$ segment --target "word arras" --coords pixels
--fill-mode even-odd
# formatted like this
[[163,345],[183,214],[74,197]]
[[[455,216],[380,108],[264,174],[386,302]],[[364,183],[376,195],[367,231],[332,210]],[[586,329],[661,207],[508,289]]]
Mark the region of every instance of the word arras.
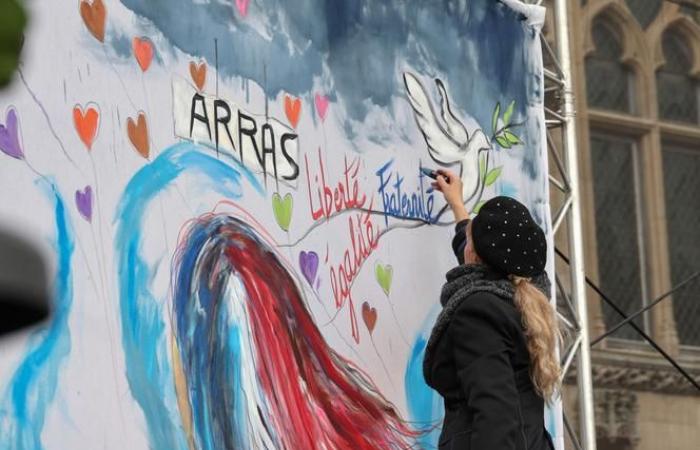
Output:
[[233,155],[245,166],[272,175],[277,179],[295,182],[299,176],[298,153],[298,135],[291,129],[275,119],[268,119],[264,116],[249,113],[229,101],[201,94],[185,81],[176,79],[173,81],[175,134],[179,137],[201,143],[205,143],[223,152]]

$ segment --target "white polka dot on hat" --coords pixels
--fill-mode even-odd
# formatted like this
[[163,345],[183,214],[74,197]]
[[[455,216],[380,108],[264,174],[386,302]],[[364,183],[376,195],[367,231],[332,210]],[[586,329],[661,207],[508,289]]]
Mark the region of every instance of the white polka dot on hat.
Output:
[[[511,197],[499,196],[488,201],[482,206],[478,215],[474,218],[472,226],[472,236],[476,252],[485,263],[504,273],[526,277],[532,277],[541,274],[544,270],[546,262],[544,258],[537,256],[539,248],[545,255],[547,242],[544,232],[535,222],[526,206]],[[523,219],[517,225],[512,221],[507,220],[509,216],[508,210],[512,211]]]

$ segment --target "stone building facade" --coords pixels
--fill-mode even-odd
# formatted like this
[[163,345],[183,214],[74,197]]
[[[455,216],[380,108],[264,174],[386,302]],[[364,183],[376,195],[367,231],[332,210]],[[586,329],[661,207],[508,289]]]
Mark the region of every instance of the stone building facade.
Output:
[[[638,310],[655,298],[677,286],[700,269],[700,0],[569,0],[576,105],[586,274],[627,313]],[[680,450],[700,448],[700,394],[631,328],[626,326],[593,348],[593,375],[598,449]],[[700,279],[694,279],[635,322],[700,382]],[[588,299],[591,338],[597,337],[622,319],[589,288]],[[564,391],[565,408],[572,425],[577,425],[576,389],[570,377]],[[552,42],[554,21],[550,9],[544,35]],[[557,246],[566,253],[566,238],[557,235]],[[553,206],[559,200],[553,192]],[[566,448],[576,448],[569,441]]]

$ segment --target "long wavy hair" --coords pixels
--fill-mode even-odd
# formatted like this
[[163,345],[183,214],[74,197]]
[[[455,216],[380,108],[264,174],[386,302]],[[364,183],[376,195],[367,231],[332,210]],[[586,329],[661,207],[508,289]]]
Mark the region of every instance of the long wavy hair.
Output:
[[554,309],[545,295],[530,282],[529,278],[518,277],[511,274],[510,278],[515,287],[514,303],[521,313],[524,330],[527,340],[527,346],[530,358],[530,375],[536,390],[542,397],[549,401],[559,386],[560,381],[561,369],[556,350],[557,342],[561,340],[561,334]]
[[[554,393],[558,388],[560,383],[561,369],[556,350],[557,343],[562,341],[562,337],[555,311],[546,296],[526,278],[510,275],[509,277],[515,287],[514,302],[521,314],[530,360],[530,376],[537,392],[547,401],[551,401]],[[465,262],[470,263],[484,262],[470,243],[473,242],[472,231],[472,221],[467,226],[467,244],[464,251]]]

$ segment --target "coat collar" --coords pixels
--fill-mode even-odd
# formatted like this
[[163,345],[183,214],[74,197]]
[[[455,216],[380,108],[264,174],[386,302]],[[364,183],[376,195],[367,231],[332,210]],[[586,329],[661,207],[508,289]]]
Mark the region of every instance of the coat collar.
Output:
[[[489,292],[508,302],[512,302],[515,291],[514,286],[507,276],[483,264],[459,265],[446,273],[446,282],[443,286],[440,299],[443,308],[434,325],[426,347],[423,363],[423,372],[426,383],[431,384],[430,377],[435,348],[448,326],[454,313],[462,302],[469,296],[476,292]],[[549,298],[550,288],[550,282],[545,271],[530,281]]]

